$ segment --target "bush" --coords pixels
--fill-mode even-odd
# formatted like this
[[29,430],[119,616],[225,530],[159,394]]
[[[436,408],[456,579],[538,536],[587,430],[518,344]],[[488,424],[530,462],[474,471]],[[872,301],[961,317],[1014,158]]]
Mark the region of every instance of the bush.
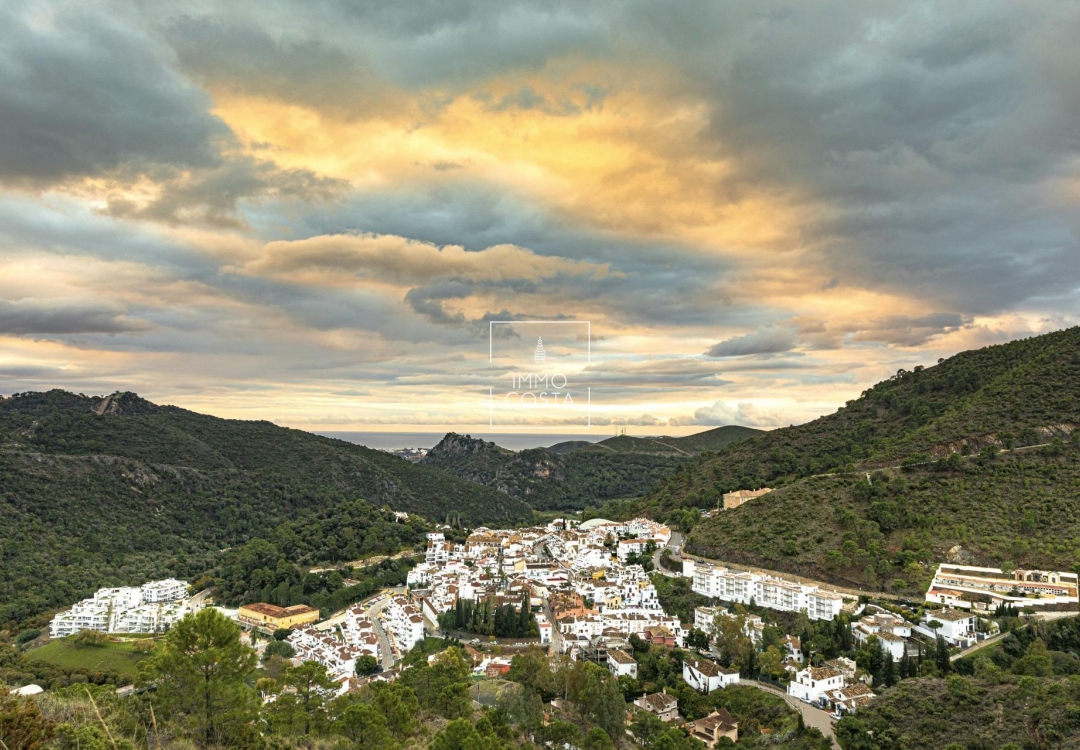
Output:
[[24,644],[34,640],[40,636],[41,632],[39,629],[27,629],[18,634],[15,640],[17,644]]

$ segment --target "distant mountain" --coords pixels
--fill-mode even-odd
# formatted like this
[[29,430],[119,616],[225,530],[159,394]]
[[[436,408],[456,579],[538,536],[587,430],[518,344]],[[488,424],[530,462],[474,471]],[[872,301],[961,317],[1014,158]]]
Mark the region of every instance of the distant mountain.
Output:
[[722,446],[761,432],[743,427],[722,427],[696,435],[680,438],[644,438],[617,436],[595,443],[584,441],[567,441],[551,447],[514,452],[471,436],[449,433],[421,462],[457,477],[488,486],[525,501],[539,510],[576,510],[614,500],[640,497],[653,485],[698,451]]
[[617,436],[583,446],[582,449],[597,452],[634,453],[648,453],[687,457],[707,451],[717,451],[730,444],[752,437],[764,434],[764,430],[732,425],[719,427],[691,435],[680,437],[661,436],[657,437],[650,436],[634,437],[626,435]]
[[530,506],[506,495],[372,449],[262,422],[219,419],[170,406],[157,406],[129,392],[98,398],[57,391],[18,394],[0,401],[0,625],[70,602],[107,583],[136,582],[151,575],[200,573],[216,551],[268,533],[286,520],[301,518],[356,499],[442,521],[448,515],[459,516],[464,524],[511,524],[531,518]]
[[[656,486],[637,508],[683,527],[694,526],[685,548],[697,554],[874,588],[882,585],[913,592],[924,589],[935,562],[950,558],[961,561],[1073,568],[1080,556],[1080,517],[1076,512],[1080,490],[1080,327],[956,355],[933,366],[899,372],[832,414],[804,425],[776,430],[703,455]],[[774,492],[700,523],[697,508],[715,508],[725,491],[769,485]]]

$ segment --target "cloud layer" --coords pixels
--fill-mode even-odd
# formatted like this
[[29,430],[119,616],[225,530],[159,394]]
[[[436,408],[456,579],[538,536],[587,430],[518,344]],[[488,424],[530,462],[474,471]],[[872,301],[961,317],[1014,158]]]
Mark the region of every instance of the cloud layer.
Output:
[[738,423],[770,427],[817,417],[894,371],[969,348],[1080,322],[1080,145],[1074,133],[1080,114],[1080,9],[1066,3],[797,3],[495,2],[242,4],[19,1],[0,9],[0,392],[57,386],[88,390],[133,389],[221,414],[281,419],[290,423],[466,426],[486,422],[488,320],[591,320],[594,360],[574,375],[595,387],[594,423],[661,431]]

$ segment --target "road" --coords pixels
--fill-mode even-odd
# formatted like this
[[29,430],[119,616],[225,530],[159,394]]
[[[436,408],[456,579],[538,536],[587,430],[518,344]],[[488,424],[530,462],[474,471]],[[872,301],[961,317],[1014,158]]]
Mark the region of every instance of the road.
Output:
[[753,680],[741,680],[739,684],[748,685],[784,698],[786,702],[801,713],[806,726],[816,728],[821,731],[823,735],[829,738],[835,748],[839,748],[835,738],[832,719],[828,712],[803,702],[789,695],[785,692],[771,685]]
[[387,670],[393,668],[396,662],[389,638],[381,621],[378,616],[389,603],[393,597],[399,595],[404,591],[404,586],[393,589],[389,589],[382,598],[376,600],[365,610],[373,623],[375,634],[379,641],[380,651],[382,658],[382,669]]
[[653,555],[653,564],[654,570],[665,572],[660,563],[660,558],[664,549],[669,549],[675,559],[680,559],[680,554],[681,548],[684,538],[682,534],[673,530],[666,546],[656,549]]

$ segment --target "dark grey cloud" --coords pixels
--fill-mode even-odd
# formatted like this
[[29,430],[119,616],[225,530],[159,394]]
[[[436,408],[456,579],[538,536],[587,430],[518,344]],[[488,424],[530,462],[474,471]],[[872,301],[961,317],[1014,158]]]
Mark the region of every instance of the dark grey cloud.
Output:
[[145,36],[117,26],[100,14],[61,15],[51,28],[32,27],[10,8],[0,13],[0,131],[0,180],[43,187],[72,177],[99,176],[123,168],[140,169],[152,164],[168,164],[187,169],[214,167],[221,162],[218,143],[231,137],[231,131],[220,119],[210,114],[210,97],[167,67],[158,48]]
[[788,352],[798,346],[798,337],[794,331],[781,327],[772,326],[760,328],[756,331],[722,341],[710,348],[704,355],[710,357],[727,357]]
[[145,321],[129,318],[125,311],[96,304],[72,304],[52,301],[30,300],[11,301],[0,299],[0,335],[50,335],[100,333],[111,334],[136,332],[146,330],[149,326]]
[[239,154],[240,145],[231,129],[213,113],[211,97],[173,69],[167,49],[146,32],[130,28],[102,13],[58,11],[51,25],[31,24],[11,8],[0,11],[0,144],[0,185],[38,189],[94,177],[122,186],[147,178],[158,185],[160,196],[134,204],[122,198],[110,198],[107,210],[118,215],[173,223],[190,222],[218,225],[243,225],[237,206],[241,198],[327,198],[342,186],[305,170],[280,170],[270,162]]

